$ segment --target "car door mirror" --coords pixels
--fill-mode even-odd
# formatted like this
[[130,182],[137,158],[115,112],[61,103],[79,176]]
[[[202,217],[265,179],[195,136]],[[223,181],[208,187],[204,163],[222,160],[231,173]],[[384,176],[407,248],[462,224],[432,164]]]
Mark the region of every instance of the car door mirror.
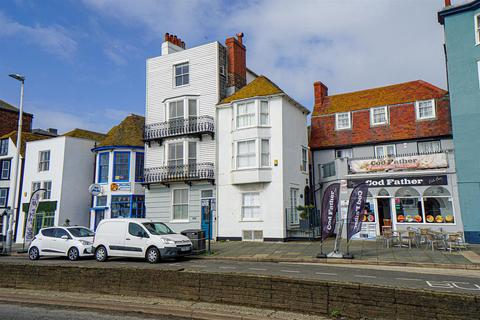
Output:
[[69,238],[67,235],[63,235],[62,234],[61,239],[66,240],[70,239]]

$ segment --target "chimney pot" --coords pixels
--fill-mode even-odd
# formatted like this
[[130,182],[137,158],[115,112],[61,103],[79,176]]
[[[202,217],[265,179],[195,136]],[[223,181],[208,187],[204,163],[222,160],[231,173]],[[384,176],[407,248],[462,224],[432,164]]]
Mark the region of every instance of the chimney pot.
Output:
[[164,42],[170,41],[169,40],[169,33],[165,33],[164,38]]
[[328,95],[328,88],[326,85],[319,81],[318,81],[314,83],[314,96],[315,106],[321,106],[324,104],[325,100],[325,99]]
[[445,7],[451,6],[452,4],[451,5],[451,0],[445,0]]
[[240,32],[236,34],[237,37],[240,44],[243,44],[243,40],[242,39],[244,35],[243,32]]

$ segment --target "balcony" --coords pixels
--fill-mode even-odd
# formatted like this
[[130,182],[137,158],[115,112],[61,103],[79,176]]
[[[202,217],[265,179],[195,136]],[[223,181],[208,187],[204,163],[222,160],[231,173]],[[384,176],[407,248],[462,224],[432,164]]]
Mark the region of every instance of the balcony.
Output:
[[169,187],[170,183],[175,182],[183,182],[191,186],[191,181],[208,181],[213,184],[214,182],[214,163],[193,163],[195,164],[165,166],[161,167],[147,168],[145,170],[144,184],[148,187],[152,184],[156,184],[157,183],[165,185]]
[[157,141],[161,145],[163,140],[166,138],[178,136],[196,136],[201,139],[204,134],[209,134],[213,139],[215,130],[214,119],[212,116],[204,116],[184,118],[171,120],[164,122],[145,125],[144,138],[145,142],[150,143],[152,141]]

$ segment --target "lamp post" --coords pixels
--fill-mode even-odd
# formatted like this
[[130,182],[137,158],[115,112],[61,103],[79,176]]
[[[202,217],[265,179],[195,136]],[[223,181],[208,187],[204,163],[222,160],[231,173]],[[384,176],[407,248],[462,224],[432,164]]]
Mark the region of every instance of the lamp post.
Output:
[[21,75],[17,74],[9,74],[10,77],[21,82],[20,101],[20,106],[18,122],[17,136],[16,147],[16,151],[14,159],[14,166],[15,170],[13,178],[12,188],[13,192],[13,211],[12,215],[9,220],[7,236],[7,246],[8,253],[11,253],[13,236],[14,219],[17,215],[18,209],[18,198],[17,189],[18,177],[20,169],[19,163],[21,144],[23,121],[23,105],[24,87],[25,77]]

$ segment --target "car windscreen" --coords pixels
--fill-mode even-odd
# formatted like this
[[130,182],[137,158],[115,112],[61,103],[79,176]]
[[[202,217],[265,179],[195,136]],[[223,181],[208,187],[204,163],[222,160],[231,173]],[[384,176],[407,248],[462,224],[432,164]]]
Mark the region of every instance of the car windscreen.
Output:
[[153,235],[157,235],[174,234],[175,232],[171,230],[168,226],[163,223],[159,222],[146,222],[148,223],[143,223],[143,224],[148,231]]
[[90,230],[86,228],[80,227],[71,227],[73,228],[68,228],[68,230],[73,236],[78,238],[85,237],[92,237],[96,234]]

